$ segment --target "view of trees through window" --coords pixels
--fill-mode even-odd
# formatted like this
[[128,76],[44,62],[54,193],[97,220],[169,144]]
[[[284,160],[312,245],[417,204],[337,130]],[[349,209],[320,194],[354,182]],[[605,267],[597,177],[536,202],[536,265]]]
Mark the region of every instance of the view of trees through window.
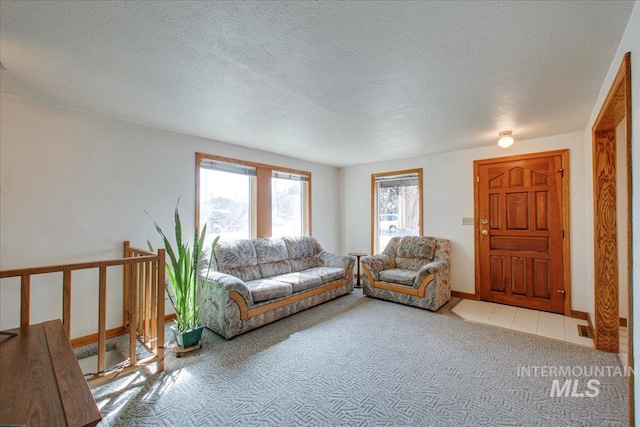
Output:
[[303,202],[308,182],[303,176],[299,175],[283,174],[274,172],[272,179],[272,236],[278,236],[299,235],[303,234],[304,210],[304,206]]
[[218,235],[226,239],[245,239],[253,237],[252,229],[253,203],[256,177],[255,168],[247,167],[232,167],[212,161],[200,161],[200,168],[199,223],[201,227],[207,224],[207,240],[211,240]]
[[310,229],[309,208],[310,200],[310,173],[290,170],[197,153],[198,170],[196,179],[198,184],[197,198],[198,214],[197,220],[200,227],[207,225],[207,244],[219,235],[222,240],[277,236],[309,234]]
[[419,235],[421,231],[422,218],[421,187],[421,170],[414,170],[372,175],[373,194],[376,196],[373,205],[373,222],[372,226],[373,244],[373,253],[381,253],[393,236],[402,235]]

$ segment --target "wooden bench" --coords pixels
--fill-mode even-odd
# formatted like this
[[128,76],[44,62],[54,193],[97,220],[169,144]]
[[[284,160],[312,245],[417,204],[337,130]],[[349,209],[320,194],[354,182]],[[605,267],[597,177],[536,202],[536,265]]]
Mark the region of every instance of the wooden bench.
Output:
[[0,335],[0,424],[35,426],[95,426],[102,418],[76,358],[60,319],[11,330],[16,336]]

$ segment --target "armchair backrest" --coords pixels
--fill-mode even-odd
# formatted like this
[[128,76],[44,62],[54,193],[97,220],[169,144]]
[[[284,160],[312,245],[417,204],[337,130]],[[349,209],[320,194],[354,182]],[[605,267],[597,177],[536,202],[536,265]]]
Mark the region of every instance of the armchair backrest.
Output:
[[449,260],[450,244],[448,240],[425,236],[404,236],[402,237],[393,237],[386,247],[383,253],[394,257],[395,261],[395,267],[404,269],[415,270],[419,270],[422,266],[435,260]]

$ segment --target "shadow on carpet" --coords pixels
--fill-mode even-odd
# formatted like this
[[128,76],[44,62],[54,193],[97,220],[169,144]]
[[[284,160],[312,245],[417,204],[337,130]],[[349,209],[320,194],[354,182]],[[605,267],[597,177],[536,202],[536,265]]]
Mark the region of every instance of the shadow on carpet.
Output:
[[627,381],[617,356],[573,344],[464,321],[451,312],[455,298],[436,313],[402,305],[363,297],[359,289],[350,294],[257,329],[228,341],[206,330],[202,349],[177,358],[171,353],[167,354],[165,371],[157,375],[139,371],[94,389],[93,393],[104,417],[99,426],[160,425],[183,426],[470,426],[589,425],[627,426]]

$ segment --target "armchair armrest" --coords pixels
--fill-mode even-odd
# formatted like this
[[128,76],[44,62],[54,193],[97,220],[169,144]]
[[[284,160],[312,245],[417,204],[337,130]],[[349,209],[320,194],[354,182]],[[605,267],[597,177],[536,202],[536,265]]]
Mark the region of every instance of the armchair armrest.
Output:
[[349,272],[353,267],[355,263],[355,257],[347,255],[339,254],[334,254],[323,251],[318,255],[324,265],[329,267],[344,268],[346,272]]
[[375,280],[379,280],[379,273],[384,270],[390,269],[395,267],[395,257],[389,254],[382,253],[382,254],[367,256],[361,258],[361,263],[368,268],[371,273],[372,273]]
[[438,273],[446,274],[449,268],[449,261],[445,260],[437,260],[432,262],[425,265],[419,270],[414,282],[414,287],[418,287],[425,278],[430,275],[438,275]]

